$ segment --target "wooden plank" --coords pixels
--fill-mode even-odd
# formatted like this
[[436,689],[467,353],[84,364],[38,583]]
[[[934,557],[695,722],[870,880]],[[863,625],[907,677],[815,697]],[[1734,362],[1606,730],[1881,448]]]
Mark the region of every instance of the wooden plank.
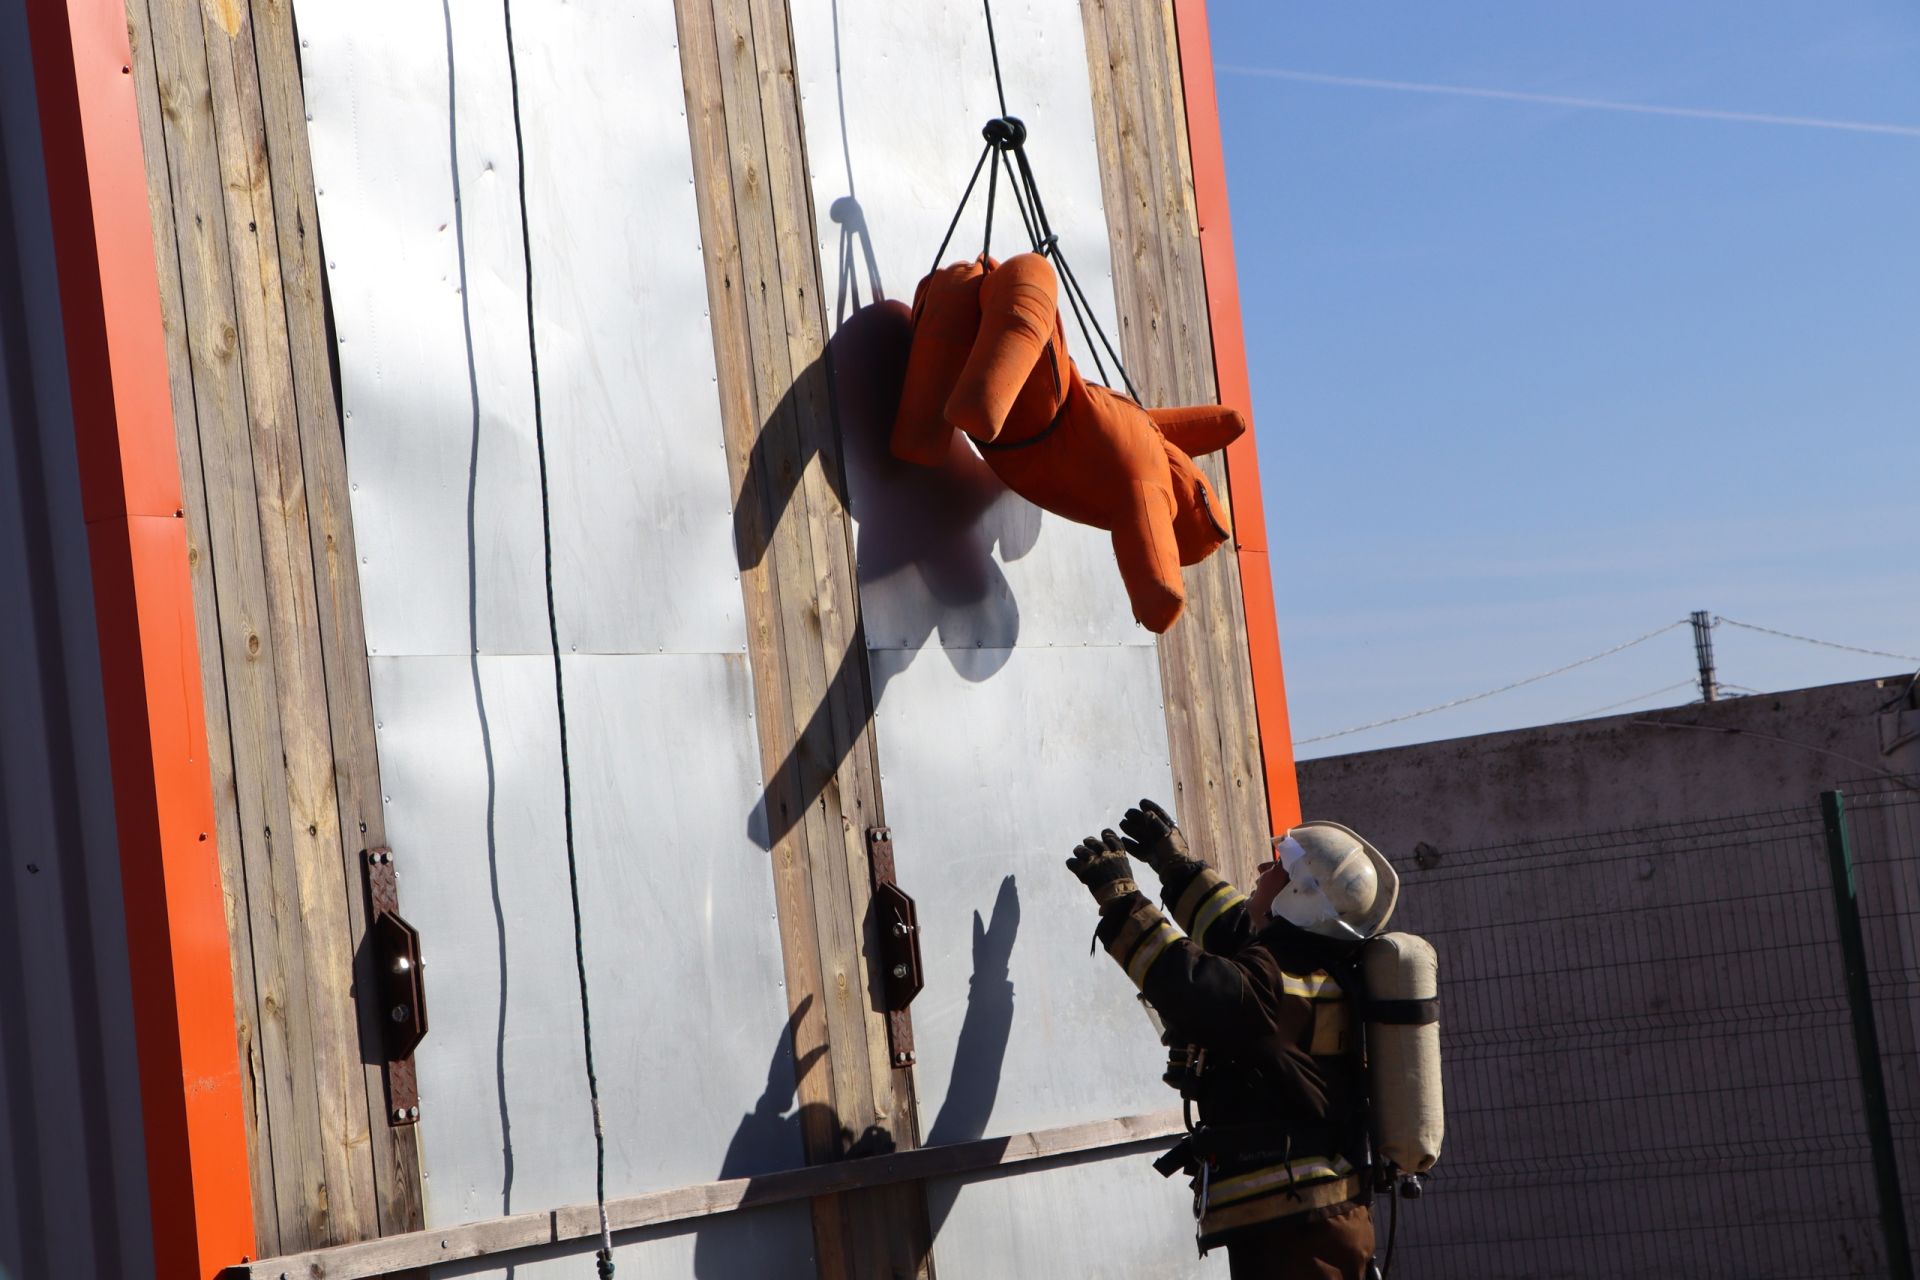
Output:
[[[617,1233],[793,1202],[918,1183],[926,1180],[1079,1157],[1105,1158],[1184,1132],[1179,1112],[1168,1111],[850,1160],[760,1176],[712,1182],[618,1198],[608,1201],[609,1223]],[[277,1280],[285,1274],[306,1280],[361,1280],[432,1263],[486,1257],[511,1265],[512,1255],[532,1248],[598,1237],[598,1206],[588,1204],[408,1234],[379,1241],[266,1259],[226,1269],[225,1280]]]
[[298,867],[299,904],[306,927],[303,972],[313,1030],[312,1057],[294,1065],[313,1074],[320,1104],[318,1144],[325,1176],[325,1241],[358,1241],[379,1232],[368,1151],[369,1118],[352,987],[353,951],[347,929],[347,882],[343,874],[325,673],[319,645],[315,580],[277,244],[278,238],[249,9],[233,4],[203,6],[202,14],[221,174],[228,205],[227,227],[254,464],[254,497],[258,507],[280,707],[281,761],[286,777],[291,823],[277,838]]
[[[1199,403],[1218,400],[1171,10],[1163,0],[1083,0],[1097,139],[1116,273],[1116,299],[1122,312],[1122,351],[1142,395],[1154,404]],[[1195,844],[1234,878],[1244,880],[1260,858],[1268,822],[1237,561],[1223,550],[1184,573],[1189,602],[1181,620],[1158,643],[1178,816]],[[1224,464],[1215,455],[1198,461],[1223,503],[1227,500]]]
[[[329,713],[348,932],[356,989],[371,989],[373,955],[359,944],[367,931],[366,902],[360,890],[360,854],[365,848],[387,844],[344,444],[335,392],[314,184],[291,0],[253,0],[252,17],[280,259],[282,287],[317,594],[317,618]],[[417,1126],[391,1127],[386,1120],[384,1067],[377,1061],[362,1064],[379,1232],[390,1235],[423,1227]],[[378,1040],[378,1009],[362,1001],[358,1033],[362,1045]]]
[[144,149],[172,397],[172,407],[182,475],[182,509],[187,528],[189,570],[194,598],[196,634],[201,637],[201,672],[215,813],[214,837],[220,864],[229,939],[238,1050],[245,1074],[243,1121],[247,1139],[256,1243],[266,1253],[281,1249],[274,1205],[273,1167],[262,1146],[267,1110],[266,1078],[256,1023],[259,1005],[255,979],[243,849],[221,645],[203,641],[220,637],[218,610],[182,278],[158,67],[152,45],[150,12],[146,0],[131,0],[128,11],[132,71]]
[[182,288],[182,316],[192,386],[218,625],[202,639],[217,635],[225,686],[232,775],[257,1003],[253,1012],[265,1095],[264,1136],[257,1144],[271,1162],[273,1195],[256,1205],[257,1233],[287,1248],[326,1238],[327,1177],[320,1150],[318,1083],[303,1068],[315,1050],[304,976],[305,942],[298,869],[285,836],[293,824],[282,746],[276,666],[240,352],[239,324],[228,254],[227,214],[203,35],[197,11],[182,4],[162,4],[151,9],[151,37],[166,146]]
[[[785,0],[681,0],[678,12],[723,412],[736,508],[782,940],[791,1000],[803,1015],[795,1047],[802,1060],[826,1050],[799,1082],[810,1123],[803,1137],[810,1162],[840,1157],[846,1138],[883,1130],[897,1146],[911,1147],[917,1138],[909,1075],[891,1068],[884,1017],[871,1007],[866,912],[870,888],[864,830],[883,820],[842,466],[826,382],[825,319]],[[892,1275],[925,1272],[924,1204],[917,1197],[887,1194],[813,1206],[821,1274]]]
[[[768,465],[769,442],[752,429],[760,420],[752,370],[748,309],[749,284],[744,274],[721,77],[718,22],[710,0],[677,0],[676,13],[716,358],[716,375],[735,507],[736,543],[744,548],[769,548],[774,535],[775,516],[763,490],[749,487],[746,478]],[[799,800],[781,764],[796,739],[783,652],[777,642],[780,584],[768,555],[743,564],[741,572],[769,822],[776,833],[770,853],[787,991],[791,1006],[793,1053],[801,1066],[796,1083],[804,1149],[810,1160],[830,1159],[837,1141],[831,1074],[817,1061],[827,1053],[826,1002],[803,839],[783,810]],[[821,1270],[846,1269],[838,1203],[815,1201],[813,1211],[816,1256]]]

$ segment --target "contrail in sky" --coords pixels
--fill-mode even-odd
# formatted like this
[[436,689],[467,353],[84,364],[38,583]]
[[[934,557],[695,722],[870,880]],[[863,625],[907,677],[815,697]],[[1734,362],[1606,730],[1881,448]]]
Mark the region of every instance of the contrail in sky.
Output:
[[1915,137],[1920,137],[1920,126],[1653,105],[1589,98],[1443,84],[1364,78],[1285,69],[1220,64],[1220,73],[1347,87],[1522,102],[1576,108],[1638,114]]

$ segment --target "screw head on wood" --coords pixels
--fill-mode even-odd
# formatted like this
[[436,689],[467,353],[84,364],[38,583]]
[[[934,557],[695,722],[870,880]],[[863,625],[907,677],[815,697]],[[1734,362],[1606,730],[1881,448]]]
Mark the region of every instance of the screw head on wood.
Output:
[[903,980],[908,976],[909,972],[908,966],[904,963],[897,963],[892,968],[891,973],[894,978]]
[[400,1004],[391,1009],[390,1016],[395,1023],[406,1022],[410,1012],[408,1005]]

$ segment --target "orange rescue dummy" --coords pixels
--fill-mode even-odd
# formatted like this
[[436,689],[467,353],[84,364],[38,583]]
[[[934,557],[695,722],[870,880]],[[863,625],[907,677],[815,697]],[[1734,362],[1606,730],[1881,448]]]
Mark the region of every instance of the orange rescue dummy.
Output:
[[1108,531],[1135,617],[1152,632],[1165,632],[1177,620],[1185,600],[1180,567],[1199,562],[1229,538],[1226,516],[1192,458],[1225,446],[1244,432],[1246,423],[1237,411],[1217,405],[1148,410],[1126,396],[1084,380],[1066,352],[1054,269],[1038,254],[1024,253],[998,264],[991,258],[944,267],[923,280],[916,291],[912,347],[891,446],[896,457],[925,465],[943,465],[956,428],[975,441],[988,465],[1010,488],[1046,511]]

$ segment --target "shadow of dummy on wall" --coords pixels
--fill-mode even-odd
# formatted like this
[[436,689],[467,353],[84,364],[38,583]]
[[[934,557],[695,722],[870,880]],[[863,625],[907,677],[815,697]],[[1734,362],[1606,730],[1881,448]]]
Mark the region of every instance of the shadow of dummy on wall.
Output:
[[[898,301],[880,301],[855,311],[830,339],[824,357],[797,379],[756,440],[735,514],[736,548],[743,571],[759,566],[781,521],[800,514],[788,511],[816,452],[822,474],[857,525],[858,624],[823,697],[772,777],[748,824],[751,837],[769,850],[795,826],[828,784],[866,726],[846,723],[847,709],[879,705],[886,677],[870,675],[867,647],[919,653],[935,635],[956,672],[971,682],[985,681],[1003,667],[1019,634],[1019,607],[999,563],[1026,555],[1039,539],[1041,512],[1006,489],[958,432],[944,467],[924,467],[897,461],[888,448],[911,336],[911,313]],[[831,443],[806,447],[804,414],[826,401],[842,456],[826,456]],[[778,590],[809,590],[810,584],[781,581]]]
[[[811,1070],[820,1069],[828,1048],[819,1045],[796,1061],[792,1038],[810,1010],[814,998],[808,994],[795,1008],[774,1044],[763,1093],[735,1130],[716,1177],[721,1180],[753,1177],[797,1167],[809,1145],[822,1150],[829,1138],[840,1159],[889,1154],[897,1146],[892,1133],[876,1124],[857,1136],[842,1124],[832,1108],[817,1102],[794,1107],[799,1081]],[[751,1210],[716,1218],[695,1232],[694,1275],[701,1280],[731,1280],[768,1275],[769,1260],[779,1253],[755,1232],[757,1215]],[[750,1187],[746,1197],[749,1204],[754,1198]],[[776,1273],[793,1274],[808,1267]]]

